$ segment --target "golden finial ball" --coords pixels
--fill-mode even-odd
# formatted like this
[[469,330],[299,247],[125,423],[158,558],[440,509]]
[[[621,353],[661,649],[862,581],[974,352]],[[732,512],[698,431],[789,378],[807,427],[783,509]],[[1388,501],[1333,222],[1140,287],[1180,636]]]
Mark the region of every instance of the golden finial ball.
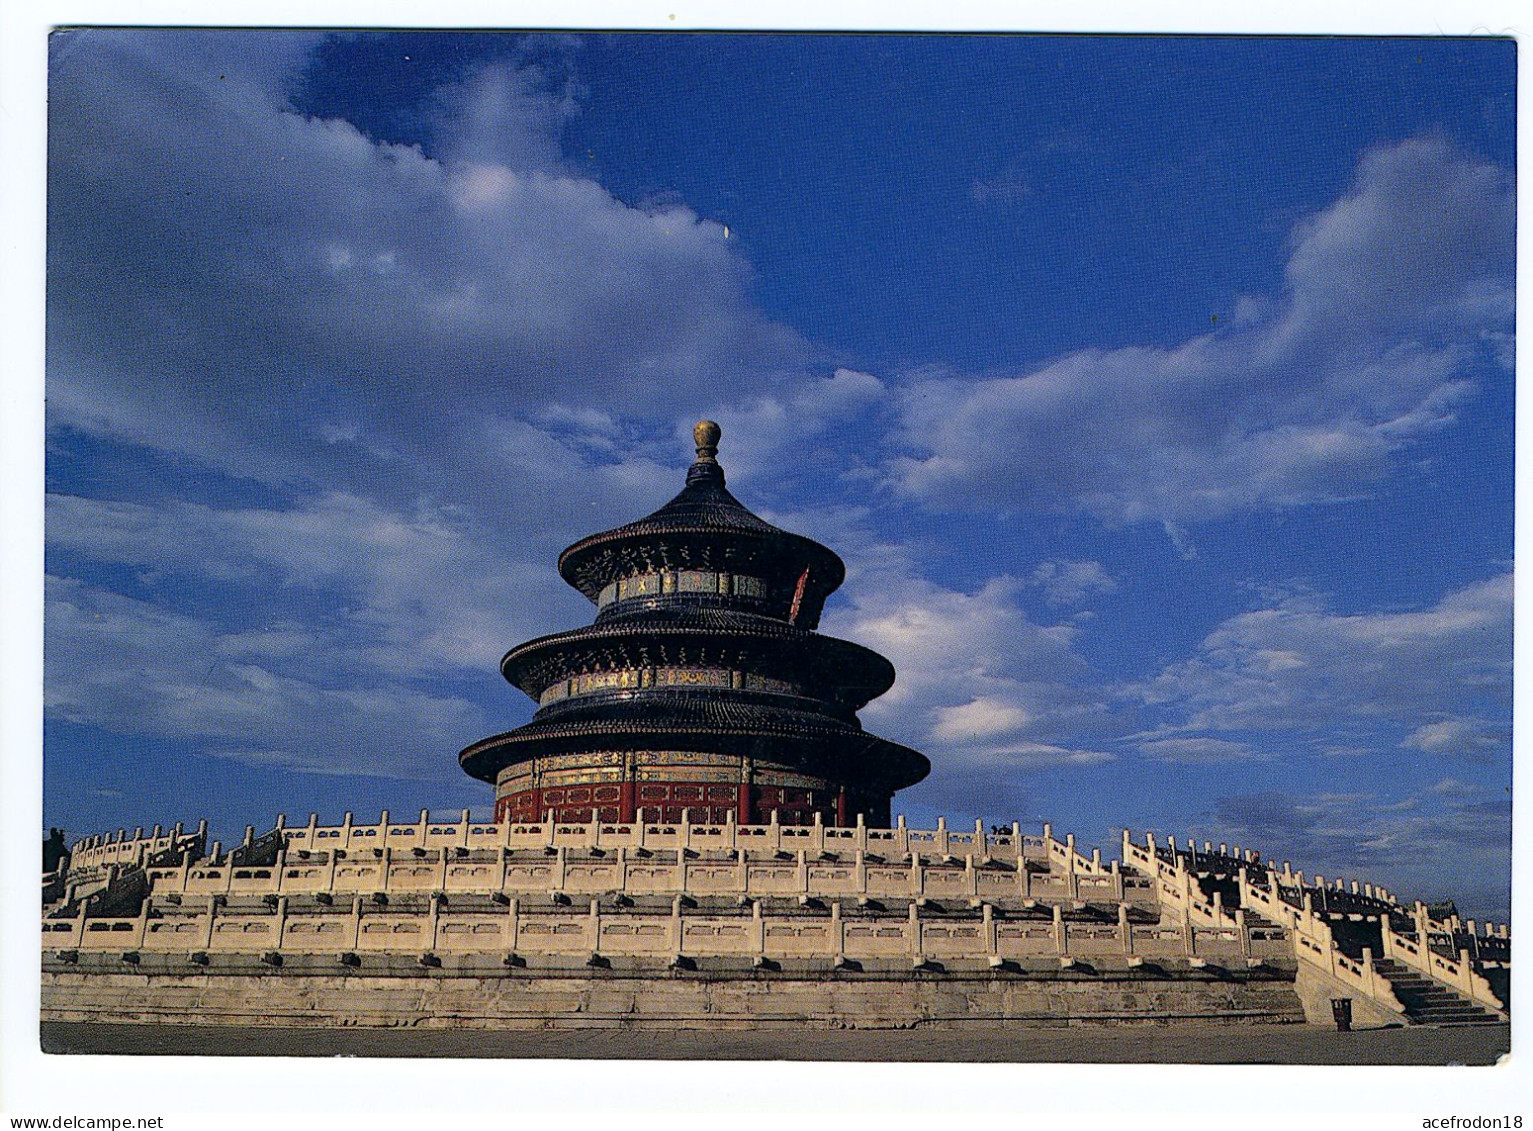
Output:
[[721,428],[717,423],[709,420],[698,421],[694,427],[693,432],[698,458],[703,459],[712,459],[716,456],[718,444],[721,434]]

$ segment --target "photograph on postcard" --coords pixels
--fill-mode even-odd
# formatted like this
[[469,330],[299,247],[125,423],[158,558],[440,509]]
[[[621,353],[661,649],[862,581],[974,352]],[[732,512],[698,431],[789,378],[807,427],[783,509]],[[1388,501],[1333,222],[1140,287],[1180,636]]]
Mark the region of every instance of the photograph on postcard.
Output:
[[48,76],[46,573],[41,1025],[46,1051],[154,1054],[1491,1064],[1510,1047],[1515,42],[1497,38],[223,30],[78,27],[52,33]]

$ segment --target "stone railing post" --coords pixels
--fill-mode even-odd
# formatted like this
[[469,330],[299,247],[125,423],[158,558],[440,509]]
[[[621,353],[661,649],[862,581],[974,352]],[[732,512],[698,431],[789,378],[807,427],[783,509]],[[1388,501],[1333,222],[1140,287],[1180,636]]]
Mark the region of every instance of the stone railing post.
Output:
[[287,928],[288,908],[288,897],[284,895],[278,895],[275,910],[275,926],[273,950],[281,950],[284,943]]
[[142,948],[146,937],[151,901],[146,893],[141,905],[134,928],[134,949]]
[[909,952],[912,959],[920,959],[923,954],[921,927],[916,903],[912,900],[908,906],[908,916],[907,923]]
[[[217,912],[217,901],[209,895],[206,912],[202,926],[202,950],[210,949],[215,931],[215,920]],[[83,910],[82,912],[82,928],[83,926]]]
[[838,957],[843,956],[845,952],[844,939],[844,922],[841,916],[840,900],[832,900],[830,904],[830,927],[829,934],[834,953]]
[[515,954],[519,946],[519,929],[520,925],[519,902],[517,898],[513,897],[508,900],[507,915],[504,928],[505,932],[505,948],[509,954]]
[[935,851],[944,855],[949,854],[949,833],[947,828],[945,816],[938,815],[935,841]]
[[1056,953],[1061,956],[1068,954],[1068,939],[1067,928],[1063,918],[1061,904],[1055,903],[1052,908],[1052,922],[1053,940]]
[[[552,890],[562,892],[566,885],[566,846],[560,845],[555,850],[554,866],[552,880]],[[551,822],[549,828],[553,827]]]
[[856,893],[860,896],[866,896],[868,888],[866,854],[864,848],[860,847],[855,851],[854,864],[854,879]]
[[987,955],[995,957],[998,953],[998,940],[992,905],[987,901],[981,904],[982,924],[982,932]]
[[589,950],[592,955],[600,954],[601,927],[599,899],[593,896],[589,902],[586,935]]
[[354,895],[350,921],[350,949],[354,951],[360,949],[361,922],[362,912],[362,894]]
[[1251,941],[1246,927],[1245,912],[1243,908],[1237,907],[1233,914],[1235,926],[1242,956],[1249,959],[1252,954]]
[[752,934],[755,958],[764,958],[766,951],[765,943],[766,933],[766,925],[762,913],[761,902],[757,900],[752,902]]
[[988,855],[988,837],[981,819],[975,818],[974,843],[972,854]]
[[1370,999],[1377,999],[1379,995],[1378,976],[1374,968],[1373,953],[1372,949],[1365,946],[1362,950],[1361,964],[1363,971],[1365,990]]
[[382,849],[381,868],[381,890],[386,892],[390,889],[392,868],[392,847],[386,843]]
[[977,875],[974,855],[971,853],[965,857],[965,890],[968,895],[973,897],[978,895],[977,886]]
[[904,814],[899,814],[897,818],[895,845],[895,851],[908,854],[909,848],[908,830]]
[[809,894],[809,879],[806,850],[800,848],[797,853],[795,876],[795,884],[797,892],[803,894]]
[[426,950],[435,951],[438,942],[440,925],[441,892],[432,892],[428,898],[428,920],[426,936]]
[[1134,943],[1128,905],[1124,902],[1119,902],[1117,913],[1118,926],[1122,953],[1127,956],[1132,956],[1134,952]]
[[911,852],[910,857],[910,894],[912,899],[918,898],[924,894],[924,879],[921,856],[920,852]]

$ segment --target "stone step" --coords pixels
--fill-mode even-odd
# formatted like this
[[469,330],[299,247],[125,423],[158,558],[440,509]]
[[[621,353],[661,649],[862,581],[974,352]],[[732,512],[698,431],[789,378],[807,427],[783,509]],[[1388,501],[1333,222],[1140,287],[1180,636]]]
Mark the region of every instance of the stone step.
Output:
[[1439,983],[1392,960],[1383,959],[1375,962],[1375,971],[1389,981],[1396,996],[1405,1007],[1407,1019],[1412,1023],[1445,1026],[1502,1024],[1502,1019]]

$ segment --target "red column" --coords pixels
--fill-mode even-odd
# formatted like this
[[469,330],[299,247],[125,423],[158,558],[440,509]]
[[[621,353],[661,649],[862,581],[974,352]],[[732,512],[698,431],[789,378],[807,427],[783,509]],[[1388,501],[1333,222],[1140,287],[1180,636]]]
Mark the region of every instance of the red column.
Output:
[[845,785],[838,786],[836,797],[836,825],[845,828],[848,824],[847,813],[847,793]]
[[739,784],[738,790],[736,819],[738,824],[744,825],[753,823],[751,808],[751,786],[748,782]]
[[635,797],[635,783],[630,779],[622,782],[620,789],[620,811],[619,818],[621,822],[634,822],[636,818]]

